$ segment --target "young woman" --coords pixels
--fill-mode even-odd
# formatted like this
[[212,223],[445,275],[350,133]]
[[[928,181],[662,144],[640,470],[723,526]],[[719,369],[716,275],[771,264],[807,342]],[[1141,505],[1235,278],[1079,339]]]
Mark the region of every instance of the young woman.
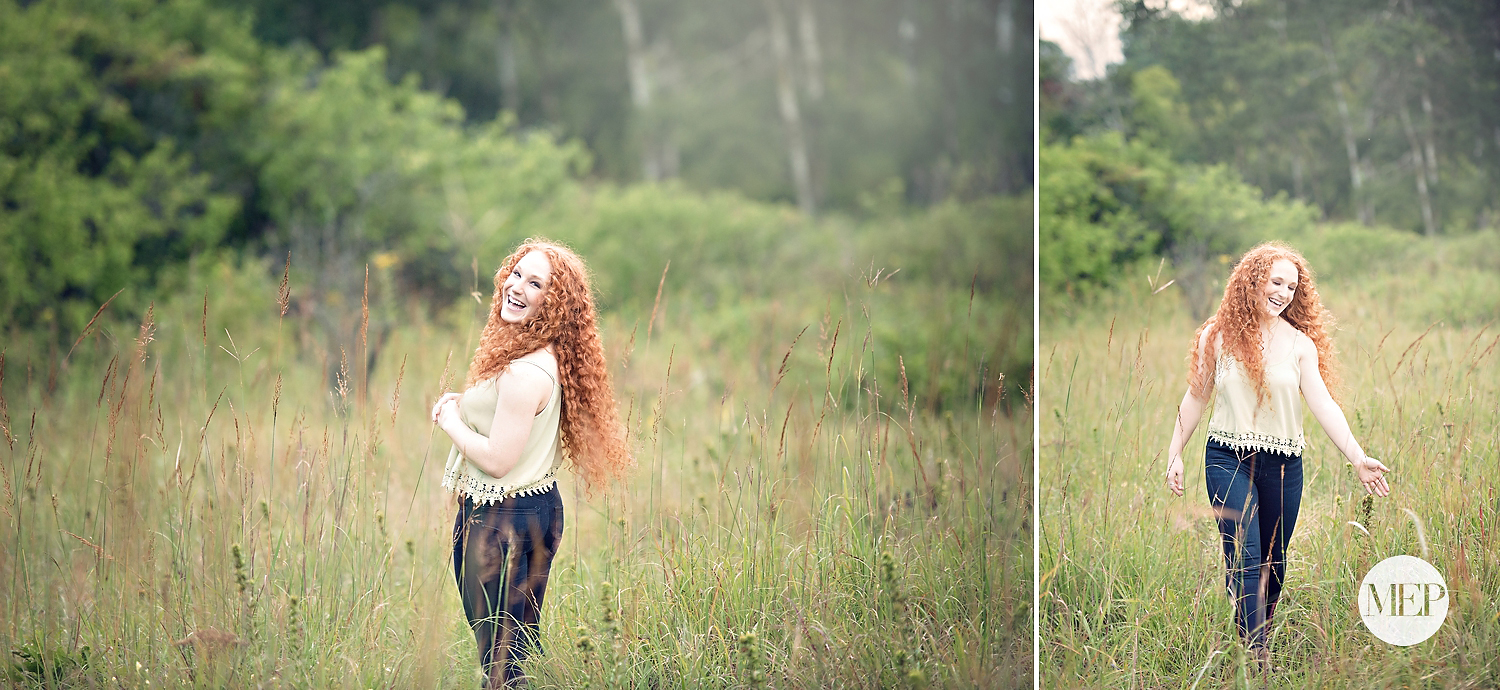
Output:
[[508,257],[496,275],[491,311],[469,371],[467,391],[444,393],[433,407],[432,417],[455,444],[445,468],[443,486],[458,493],[459,505],[454,528],[453,565],[465,612],[475,637],[488,688],[508,687],[523,677],[520,665],[537,643],[539,617],[552,557],[559,546],[563,525],[563,506],[554,482],[558,465],[569,464],[591,491],[622,475],[633,464],[617,413],[599,334],[586,266],[576,254],[557,244],[529,240]]
[[1239,635],[1262,666],[1269,666],[1268,628],[1285,581],[1286,549],[1296,523],[1302,491],[1302,453],[1305,447],[1299,394],[1319,424],[1352,466],[1367,493],[1387,497],[1386,466],[1363,452],[1328,387],[1337,384],[1329,316],[1325,313],[1304,257],[1281,243],[1267,243],[1250,250],[1234,267],[1217,312],[1197,330],[1189,357],[1189,388],[1181,402],[1168,452],[1167,487],[1178,496],[1183,496],[1183,447],[1198,425],[1211,395],[1215,404],[1207,435],[1205,476],[1209,498],[1216,513]]

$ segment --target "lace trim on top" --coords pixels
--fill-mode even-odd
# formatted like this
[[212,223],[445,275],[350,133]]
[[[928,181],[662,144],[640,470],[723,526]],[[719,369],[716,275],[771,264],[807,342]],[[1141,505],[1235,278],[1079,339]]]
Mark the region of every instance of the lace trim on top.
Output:
[[555,486],[555,470],[550,470],[543,478],[518,487],[506,487],[471,476],[463,472],[462,464],[446,471],[442,483],[443,487],[474,500],[478,504],[502,503],[506,498],[535,495],[546,492]]
[[1287,439],[1272,435],[1250,431],[1240,432],[1230,432],[1209,428],[1207,437],[1239,451],[1262,451],[1278,453],[1291,456],[1300,456],[1305,448],[1305,438]]

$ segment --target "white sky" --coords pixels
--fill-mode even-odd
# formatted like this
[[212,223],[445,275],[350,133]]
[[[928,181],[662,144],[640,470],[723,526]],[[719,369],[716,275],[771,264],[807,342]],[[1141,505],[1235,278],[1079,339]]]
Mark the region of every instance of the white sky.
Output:
[[[1119,34],[1121,19],[1111,0],[1038,0],[1038,30],[1040,39],[1056,42],[1073,61],[1074,78],[1081,80],[1095,79],[1103,75],[1107,65],[1119,62],[1123,59]],[[1199,0],[1156,0],[1151,4],[1167,7],[1191,19],[1202,19],[1212,15],[1211,8]]]

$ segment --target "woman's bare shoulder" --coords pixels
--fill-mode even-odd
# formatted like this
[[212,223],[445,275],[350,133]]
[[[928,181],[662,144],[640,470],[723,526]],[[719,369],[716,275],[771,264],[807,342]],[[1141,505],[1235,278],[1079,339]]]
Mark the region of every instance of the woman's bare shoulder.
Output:
[[1197,339],[1194,343],[1199,352],[1203,351],[1212,343],[1216,348],[1222,341],[1222,337],[1215,325],[1215,318],[1211,317],[1200,327]]
[[546,348],[542,348],[517,358],[514,362],[522,362],[531,365],[523,369],[539,369],[555,380],[558,374],[558,363],[556,357]]
[[1308,335],[1292,325],[1288,324],[1288,328],[1291,330],[1293,339],[1293,352],[1302,357],[1312,357],[1315,361],[1318,356],[1317,347],[1315,342]]

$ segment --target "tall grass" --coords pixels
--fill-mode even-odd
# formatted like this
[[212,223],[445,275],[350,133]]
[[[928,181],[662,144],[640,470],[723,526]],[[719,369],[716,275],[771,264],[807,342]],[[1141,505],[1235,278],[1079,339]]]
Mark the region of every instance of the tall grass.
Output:
[[[386,344],[372,373],[363,351],[323,352],[285,312],[285,293],[258,268],[222,267],[178,299],[156,304],[139,325],[105,319],[71,354],[13,341],[4,360],[0,504],[0,645],[10,683],[35,687],[474,687],[479,664],[453,584],[450,550],[454,506],[437,481],[450,443],[426,418],[439,391],[461,387],[485,307],[469,303],[432,318],[411,310]],[[622,486],[590,499],[566,475],[561,484],[568,521],[541,618],[544,654],[526,667],[543,687],[989,687],[1023,685],[1030,680],[1030,400],[1007,397],[988,354],[1025,346],[1029,333],[995,331],[993,313],[968,335],[973,396],[939,402],[875,373],[889,353],[877,333],[904,318],[890,286],[871,280],[853,284],[843,305],[833,299],[789,305],[750,300],[707,314],[668,293],[650,314],[606,313],[606,342],[639,466]]]
[[[1402,305],[1425,291],[1455,288],[1422,263],[1407,272],[1348,277],[1322,284],[1323,300],[1341,320],[1335,339],[1346,381],[1341,405],[1365,451],[1392,467],[1390,498],[1369,500],[1315,420],[1306,417],[1305,482],[1300,516],[1289,550],[1288,584],[1270,634],[1275,670],[1268,679],[1247,674],[1226,589],[1219,540],[1204,488],[1202,456],[1207,415],[1184,452],[1187,495],[1179,500],[1164,489],[1165,451],[1178,404],[1186,388],[1186,350],[1196,326],[1170,288],[1153,295],[1146,281],[1067,318],[1046,322],[1039,359],[1041,431],[1040,637],[1043,685],[1140,687],[1492,687],[1500,683],[1500,620],[1500,491],[1500,336],[1493,322],[1427,322]],[[1357,583],[1377,561],[1400,553],[1424,557],[1443,573],[1453,594],[1447,621],[1433,638],[1412,648],[1393,647],[1371,636],[1361,623],[1355,598]],[[1402,301],[1390,298],[1396,285],[1406,285]]]

